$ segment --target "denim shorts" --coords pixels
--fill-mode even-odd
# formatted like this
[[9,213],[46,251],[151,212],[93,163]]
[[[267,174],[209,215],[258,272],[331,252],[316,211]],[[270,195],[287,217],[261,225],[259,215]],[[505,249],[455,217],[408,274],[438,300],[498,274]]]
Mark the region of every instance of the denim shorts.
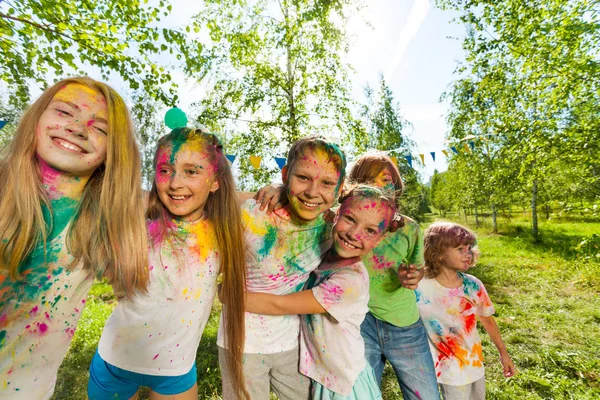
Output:
[[89,371],[90,377],[88,383],[88,398],[91,400],[98,400],[109,399],[113,400],[122,399],[128,399],[135,395],[139,388],[143,386],[148,387],[153,391],[162,395],[173,395],[183,393],[193,387],[197,381],[197,373],[195,363],[189,372],[183,375],[177,376],[159,376],[136,373],[125,370],[112,365],[104,361],[96,351],[91,363]]

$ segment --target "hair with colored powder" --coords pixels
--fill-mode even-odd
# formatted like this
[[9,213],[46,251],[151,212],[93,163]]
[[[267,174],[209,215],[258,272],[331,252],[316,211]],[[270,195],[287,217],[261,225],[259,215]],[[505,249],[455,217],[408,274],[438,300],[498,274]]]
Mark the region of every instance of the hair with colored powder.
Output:
[[387,205],[390,211],[385,222],[385,226],[382,232],[386,232],[390,230],[396,217],[396,206],[394,194],[393,192],[378,187],[367,185],[354,185],[344,190],[337,200],[341,208],[343,204],[357,198],[362,199],[371,199]]
[[145,290],[148,282],[147,244],[143,211],[141,206],[141,173],[139,153],[129,112],[123,100],[115,90],[105,84],[86,77],[61,80],[47,89],[25,112],[17,128],[13,139],[5,150],[5,155],[0,163],[0,243],[0,268],[8,272],[12,279],[21,279],[19,267],[40,240],[45,244],[49,230],[45,224],[42,209],[43,203],[51,210],[51,204],[42,185],[42,178],[36,155],[37,125],[40,118],[57,93],[68,84],[79,84],[101,93],[106,101],[108,113],[107,150],[106,160],[92,175],[86,185],[66,238],[66,245],[74,259],[69,269],[83,261],[84,268],[91,270],[99,277],[104,275],[116,289],[131,296],[135,290]]
[[[435,222],[427,228],[424,234],[424,247],[425,275],[429,278],[434,278],[439,275],[443,266],[442,260],[445,252],[450,248],[456,248],[460,246],[471,246],[475,247],[477,243],[475,234],[467,228],[459,224],[448,222]],[[473,265],[478,255],[477,249],[473,249]]]
[[[160,149],[182,143],[196,141],[201,145],[202,151],[207,153],[209,162],[216,166],[216,179],[219,183],[219,189],[209,195],[204,208],[206,218],[213,224],[220,260],[220,270],[223,278],[220,289],[220,296],[227,308],[223,313],[226,334],[225,338],[228,358],[227,362],[231,369],[234,388],[238,398],[249,398],[245,385],[242,365],[243,349],[245,338],[244,322],[245,312],[245,295],[246,279],[245,248],[241,218],[241,211],[237,201],[236,187],[229,163],[219,140],[214,134],[206,133],[199,129],[177,128],[159,139],[153,163],[156,169]],[[158,231],[152,239],[153,245],[159,245],[164,239],[175,235],[171,215],[159,199],[156,183],[154,180],[148,201],[147,218],[158,221]]]
[[346,158],[345,153],[337,145],[332,143],[325,138],[319,135],[310,135],[295,141],[289,150],[286,163],[289,171],[292,171],[293,167],[300,157],[306,155],[303,153],[307,150],[313,151],[320,150],[326,153],[328,157],[327,161],[332,162],[335,166],[336,170],[340,173],[340,177],[338,181],[338,185],[345,180]]

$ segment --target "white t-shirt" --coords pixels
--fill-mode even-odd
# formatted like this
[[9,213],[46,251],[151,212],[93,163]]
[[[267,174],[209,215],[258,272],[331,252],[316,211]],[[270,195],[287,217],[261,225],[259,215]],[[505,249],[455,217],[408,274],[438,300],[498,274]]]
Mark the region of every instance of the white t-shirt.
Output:
[[[156,245],[149,251],[149,264],[150,284],[147,293],[137,293],[132,300],[124,299],[120,301],[107,322],[98,347],[98,351],[103,360],[114,366],[133,372],[151,375],[166,376],[176,376],[185,374],[191,369],[195,361],[197,348],[211,311],[216,288],[216,282],[220,266],[216,248],[216,240],[211,223],[205,219],[191,223],[177,222],[177,230],[184,242],[172,238]],[[148,230],[152,238],[157,223],[152,221],[148,223]]]
[[447,288],[439,284],[436,279],[422,279],[416,291],[418,308],[428,334],[430,347],[434,361],[438,383],[457,386],[469,384],[484,377],[484,368],[481,341],[477,331],[477,316],[487,317],[494,314],[494,308],[485,288],[481,281],[469,274],[459,273],[463,278],[463,285],[457,288]]
[[[311,272],[318,267],[324,254],[331,245],[330,226],[320,215],[316,220],[303,224],[297,224],[287,207],[267,215],[266,211],[260,211],[254,199],[249,199],[242,206],[242,218],[245,228],[247,272],[247,290],[251,292],[261,292],[281,295],[301,291]],[[298,346],[299,328],[299,319],[298,315],[276,316],[269,316],[250,313],[245,313],[245,353],[271,354],[291,350]],[[221,318],[217,343],[221,347],[225,348],[224,337],[223,318]]]
[[64,244],[68,229],[68,224],[59,234],[48,242],[44,261],[43,247],[38,246],[24,264],[21,270],[24,276],[23,281],[13,281],[4,271],[0,273],[0,398],[14,400],[49,399],[53,393],[58,369],[66,354],[85,304],[85,299],[94,279],[92,271],[84,271],[81,264],[70,270],[66,268],[73,259]]
[[328,389],[342,396],[348,396],[358,376],[366,365],[364,341],[360,332],[360,326],[368,312],[369,290],[369,274],[360,260],[348,266],[342,266],[338,263],[324,263],[315,271],[309,282],[316,300],[327,310],[327,314],[301,315],[301,337],[300,372],[321,384]]

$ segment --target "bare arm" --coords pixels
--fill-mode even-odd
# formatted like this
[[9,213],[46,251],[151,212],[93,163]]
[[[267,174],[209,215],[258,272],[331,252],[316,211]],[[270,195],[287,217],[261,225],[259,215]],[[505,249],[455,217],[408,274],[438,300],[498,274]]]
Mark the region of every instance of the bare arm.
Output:
[[516,373],[516,369],[508,353],[504,343],[501,337],[499,329],[495,320],[493,317],[494,316],[486,317],[479,316],[480,321],[486,331],[497,348],[500,354],[500,360],[503,367],[504,377],[513,377]]
[[315,314],[321,314],[327,312],[315,298],[311,290],[304,290],[299,292],[286,295],[277,295],[262,293],[248,292],[246,300],[246,311],[258,314],[271,315]]

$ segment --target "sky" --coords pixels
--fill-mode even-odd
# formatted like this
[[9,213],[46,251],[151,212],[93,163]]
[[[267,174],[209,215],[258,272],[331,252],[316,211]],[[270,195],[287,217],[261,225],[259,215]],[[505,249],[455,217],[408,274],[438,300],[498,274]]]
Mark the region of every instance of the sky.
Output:
[[[364,88],[367,83],[372,87],[377,88],[382,73],[400,106],[401,113],[413,126],[408,129],[409,137],[417,144],[412,158],[419,160],[413,164],[426,182],[435,170],[442,171],[446,169],[445,156],[439,151],[446,147],[444,142],[447,130],[445,115],[448,105],[439,102],[441,96],[455,78],[453,74],[458,62],[464,58],[460,40],[464,35],[464,28],[451,21],[457,14],[435,8],[431,0],[369,0],[358,15],[349,18],[347,25],[351,46],[346,59],[356,72],[351,77],[353,96],[356,100],[364,101]],[[172,1],[174,14],[165,22],[171,26],[183,25],[189,16],[195,14],[187,5],[179,8],[180,0]],[[190,102],[197,101],[198,91],[201,87],[187,84],[180,94],[180,107],[185,109]],[[420,166],[419,154],[425,154],[425,167]],[[429,152],[436,152],[435,163]]]
[[[400,105],[400,112],[412,125],[408,130],[408,135],[416,144],[413,154],[414,164],[425,182],[435,170],[442,171],[446,169],[445,156],[439,151],[446,147],[444,141],[448,129],[444,118],[448,105],[440,102],[440,97],[455,78],[453,74],[458,62],[464,58],[460,40],[464,35],[464,28],[450,20],[456,16],[453,12],[439,10],[433,6],[433,1],[423,0],[367,0],[360,14],[348,18],[347,25],[351,46],[346,59],[356,72],[351,77],[353,96],[357,101],[364,101],[364,88],[367,83],[375,89],[382,73],[396,100]],[[183,0],[172,0],[173,13],[161,23],[171,28],[185,26],[189,18],[199,11],[202,3]],[[179,84],[180,107],[186,112],[192,102],[200,100],[199,95],[203,90],[202,86],[185,81],[182,73],[173,70],[172,75]],[[126,94],[128,90],[122,79],[113,73],[108,83],[121,93]],[[99,73],[94,74],[95,68],[88,68],[91,76],[101,80]],[[421,166],[418,154],[425,154],[425,167]],[[34,97],[41,93],[38,89],[31,92]],[[435,163],[429,152],[436,152]]]

